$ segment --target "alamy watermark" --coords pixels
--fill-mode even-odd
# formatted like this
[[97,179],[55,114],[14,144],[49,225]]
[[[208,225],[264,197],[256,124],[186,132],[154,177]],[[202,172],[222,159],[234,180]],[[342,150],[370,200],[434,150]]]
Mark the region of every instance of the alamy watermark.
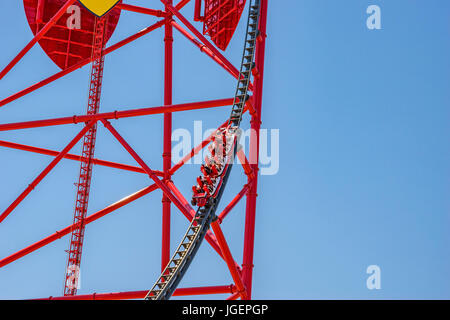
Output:
[[77,30],[81,29],[81,8],[77,5],[73,5],[69,6],[66,11],[69,16],[66,22],[67,28],[72,29],[77,29]]
[[366,13],[370,15],[369,16],[366,21],[366,25],[369,30],[380,30],[381,28],[381,10],[379,6],[377,5],[371,5],[367,7]]
[[[194,146],[200,145],[202,141],[207,139],[218,129],[210,129],[204,130],[202,121],[194,121],[193,131],[183,128],[179,128],[173,131],[172,136],[172,141],[173,145],[172,152],[172,162],[177,163],[190,154]],[[261,175],[274,175],[278,173],[280,161],[279,156],[280,147],[279,142],[280,134],[279,129],[259,129],[259,136],[260,140],[259,149],[259,162]],[[258,133],[252,129],[241,131],[238,143],[240,150],[244,151],[250,164],[256,164],[258,158],[256,148],[250,149],[250,139],[256,141]],[[209,153],[208,148],[204,148],[191,158],[184,163],[187,164],[203,164],[205,156]]]
[[80,267],[76,265],[69,265],[67,269],[66,286],[69,290],[77,289],[77,290],[81,288],[81,274]]
[[380,290],[381,288],[381,268],[377,265],[369,265],[366,270],[366,273],[370,275],[367,279],[366,281],[366,285],[367,289],[372,290],[377,289],[375,290]]

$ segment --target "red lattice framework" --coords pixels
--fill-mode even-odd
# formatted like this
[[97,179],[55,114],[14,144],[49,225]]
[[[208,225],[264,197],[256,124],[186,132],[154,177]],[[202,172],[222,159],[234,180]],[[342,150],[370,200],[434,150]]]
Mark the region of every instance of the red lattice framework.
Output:
[[[97,165],[146,174],[152,179],[152,184],[95,213],[86,216],[88,194],[84,194],[76,205],[74,223],[0,260],[1,268],[67,235],[72,233],[71,249],[73,262],[79,265],[82,246],[82,234],[86,225],[158,189],[163,192],[162,211],[162,230],[161,271],[170,260],[170,225],[172,204],[191,222],[196,212],[171,180],[172,176],[187,162],[210,143],[214,133],[196,147],[178,163],[172,166],[171,148],[172,114],[176,112],[230,106],[234,103],[232,98],[177,104],[172,104],[172,83],[173,29],[178,31],[229,74],[237,79],[239,75],[238,69],[179,12],[191,0],[182,0],[174,6],[172,0],[161,0],[165,7],[164,11],[119,3],[116,8],[162,18],[154,24],[108,47],[103,47],[103,30],[101,34],[99,50],[90,57],[81,59],[53,75],[0,101],[0,108],[92,62],[90,97],[87,114],[42,120],[0,124],[0,131],[8,131],[60,125],[77,125],[82,127],[79,133],[60,151],[0,140],[0,146],[51,156],[53,160],[0,215],[1,224],[14,210],[64,158],[81,162],[80,180],[83,175],[83,169],[88,176],[93,165]],[[251,113],[251,128],[256,134],[251,135],[248,159],[241,151],[238,155],[248,180],[242,189],[222,211],[204,238],[226,263],[234,282],[228,285],[187,288],[178,288],[173,296],[221,294],[230,293],[229,299],[251,299],[258,171],[259,131],[261,123],[262,97],[268,0],[261,0],[261,12],[254,70],[254,82],[249,86],[253,94],[244,111]],[[104,56],[162,27],[165,27],[164,48],[164,106],[98,113],[98,107]],[[135,152],[131,146],[112,125],[110,120],[151,115],[164,114],[163,145],[163,170],[154,170]],[[224,19],[216,19],[229,13],[230,19],[239,20],[246,1],[231,1],[205,0],[205,16],[200,16],[201,0],[195,0],[195,20],[204,21],[203,33],[212,37],[212,41],[221,49],[225,49],[234,32]],[[245,196],[246,200],[245,227],[242,265],[234,260],[220,226],[230,212]],[[100,121],[139,165],[135,166],[93,158],[96,126]],[[63,7],[36,32],[34,37],[0,73],[0,81],[25,56],[34,45],[44,38],[49,30],[76,0],[67,0]],[[65,296],[51,299],[143,299],[149,290],[83,295],[76,295],[76,287],[64,292]],[[92,147],[81,155],[69,154],[70,150],[83,138],[84,144]],[[83,194],[86,186],[79,183],[77,195]],[[97,27],[103,28],[103,19],[96,19]],[[79,230],[74,239],[73,230]],[[218,129],[226,126],[226,120]],[[221,13],[214,18],[214,12]]]

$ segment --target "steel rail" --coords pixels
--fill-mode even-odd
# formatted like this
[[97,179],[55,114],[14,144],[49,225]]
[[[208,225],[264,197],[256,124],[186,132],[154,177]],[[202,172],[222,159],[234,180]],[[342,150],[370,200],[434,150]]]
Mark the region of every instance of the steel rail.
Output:
[[[234,136],[232,150],[232,157],[227,157],[228,165],[225,169],[219,189],[216,197],[211,199],[210,203],[203,207],[199,207],[186,232],[171,259],[153,286],[147,294],[144,300],[164,300],[168,299],[172,296],[194,258],[212,222],[217,220],[216,211],[222,195],[226,186],[238,148],[239,128],[245,108],[246,102],[250,98],[248,95],[252,71],[254,67],[255,51],[256,42],[258,34],[258,25],[260,13],[260,0],[250,0],[246,34],[244,48],[235,96],[232,110],[228,123],[233,129]],[[248,295],[242,281],[241,275],[239,271],[232,263],[232,258],[228,249],[226,257],[224,256],[239,292],[234,294],[233,298],[240,296],[245,299]],[[166,1],[162,0],[173,14],[177,16],[183,23],[189,27],[177,13],[176,10],[172,10]],[[190,30],[202,39],[195,30]],[[211,48],[213,52],[218,51]],[[215,230],[219,230],[217,225]],[[222,244],[227,243],[223,241]]]
[[210,206],[204,207],[199,207],[183,238],[171,259],[150,291],[146,295],[145,300],[166,300],[171,297],[188,269],[196,254],[215,216],[215,212],[219,203],[224,190],[224,187],[231,171],[232,164],[231,162],[223,178],[223,183],[216,198]]

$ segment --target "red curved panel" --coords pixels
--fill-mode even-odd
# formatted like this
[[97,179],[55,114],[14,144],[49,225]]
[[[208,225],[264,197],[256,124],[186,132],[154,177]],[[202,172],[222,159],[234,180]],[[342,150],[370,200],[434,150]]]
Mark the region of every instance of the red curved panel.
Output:
[[[91,56],[95,22],[95,16],[76,1],[57,22],[45,35],[38,43],[55,64],[59,66],[61,69],[65,69]],[[58,11],[64,4],[67,0],[24,0],[24,7],[27,19],[32,32],[36,35],[43,27]],[[108,21],[106,35],[106,42],[110,39],[116,27],[120,17],[121,10],[117,8],[113,8],[107,15]]]
[[204,9],[204,17],[201,18],[204,22],[204,28],[203,33],[210,36],[212,40],[220,49],[225,50],[230,42],[238,25],[247,0],[205,0]]

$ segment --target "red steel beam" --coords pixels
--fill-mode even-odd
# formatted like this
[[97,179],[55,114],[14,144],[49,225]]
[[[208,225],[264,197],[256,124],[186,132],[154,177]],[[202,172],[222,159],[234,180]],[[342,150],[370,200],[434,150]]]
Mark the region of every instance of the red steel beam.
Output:
[[93,115],[83,115],[59,118],[23,122],[4,124],[0,124],[0,131],[5,131],[52,126],[61,125],[83,123],[91,120],[114,119],[160,114],[170,112],[178,112],[199,109],[212,108],[232,105],[234,99],[230,98],[231,99],[223,99],[172,105],[128,110],[120,111],[116,111],[105,113],[100,113]]
[[239,271],[236,267],[235,261],[233,258],[223,233],[221,229],[220,225],[217,220],[216,220],[211,223],[211,226],[217,239],[225,260],[238,291],[239,295],[241,296],[242,300],[246,300],[248,298],[247,295],[246,290],[241,277]]
[[[74,227],[78,227],[78,222],[77,224],[68,226],[41,240],[1,260],[0,261],[0,268],[13,262],[57,240],[70,233]],[[97,220],[102,217],[144,196],[148,194],[157,189],[156,184],[153,184],[135,193],[130,195],[107,207],[87,217],[84,222],[85,225]]]
[[251,135],[250,140],[250,162],[255,174],[252,185],[247,195],[246,212],[244,238],[243,263],[243,280],[247,289],[249,299],[251,299],[252,293],[252,285],[254,250],[255,225],[256,215],[257,184],[258,180],[259,144],[261,120],[263,85],[266,36],[268,0],[261,0],[260,5],[260,19],[258,28],[260,35],[256,44],[255,59],[256,67],[259,73],[255,80],[254,101],[253,105],[256,112],[252,115],[251,124],[251,128],[257,135]]
[[248,101],[247,99],[246,106],[248,109],[251,116],[257,116],[256,113],[256,111],[253,106],[254,102],[254,98],[252,95]]
[[116,5],[117,8],[128,11],[145,14],[154,16],[159,17],[163,17],[167,15],[164,11],[152,9],[147,8],[128,4],[120,3]]
[[192,0],[181,0],[175,7],[178,9],[176,10],[181,10],[182,6],[183,7],[191,1]]
[[90,121],[69,143],[50,163],[29,185],[19,196],[0,216],[0,224],[25,198],[46,176],[60,161],[73,147],[86,133],[95,123],[95,121]]
[[202,0],[195,0],[194,15],[194,21],[204,21],[201,19],[205,18],[201,16],[201,12]]
[[34,37],[19,53],[0,73],[0,81],[29,51],[47,32],[59,19],[62,15],[66,13],[68,7],[73,4],[76,0],[68,0],[60,9],[45,25]]
[[254,172],[243,150],[241,149],[237,152],[237,156],[243,168],[245,173],[249,179],[253,179],[254,177]]
[[230,296],[227,298],[225,299],[228,300],[237,300],[240,296],[241,295],[237,292],[235,293],[234,293]]
[[[173,30],[170,17],[165,24],[164,51],[164,106],[172,105],[173,77]],[[171,222],[171,202],[168,196],[163,193],[162,200],[162,237],[161,260],[161,270],[162,272],[170,261],[170,244]],[[163,161],[164,183],[171,180],[171,176],[170,172],[172,155],[171,153],[172,145],[171,137],[172,133],[172,113],[164,113],[163,146]],[[170,0],[170,4],[172,4],[173,0]]]
[[[68,297],[50,297],[42,299],[35,299],[38,300],[116,300],[139,299],[144,299],[149,290],[144,290],[142,291],[119,292],[109,293],[97,293],[85,295],[80,295]],[[185,296],[200,295],[221,294],[225,294],[229,293],[233,294],[236,290],[235,285],[227,285],[223,286],[211,286],[203,287],[181,288],[176,289],[173,296]]]
[[244,196],[246,194],[250,187],[251,183],[247,183],[243,188],[236,196],[223,210],[218,217],[219,223],[222,223],[224,218],[228,215],[228,214],[239,202]]
[[[56,156],[60,153],[57,151],[25,145],[11,142],[7,141],[0,140],[0,146],[34,153],[52,156]],[[98,165],[113,168],[134,172],[141,173],[145,173],[145,171],[140,167],[108,161],[94,158],[92,161],[95,165]],[[80,155],[76,155],[68,153],[62,158],[77,161],[82,161],[84,158]],[[163,172],[159,171],[154,172],[159,176],[163,176]]]

